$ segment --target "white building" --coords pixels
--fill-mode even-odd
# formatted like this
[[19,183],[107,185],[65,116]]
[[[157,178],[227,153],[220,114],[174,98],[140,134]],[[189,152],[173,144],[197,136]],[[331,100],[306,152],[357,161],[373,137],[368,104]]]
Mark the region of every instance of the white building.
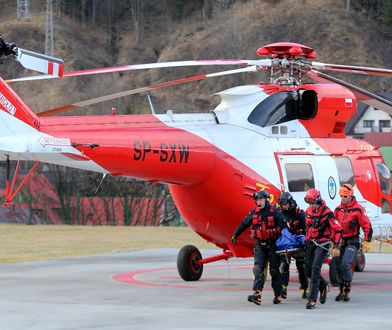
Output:
[[[357,137],[363,137],[365,133],[374,132],[392,132],[391,121],[392,120],[390,115],[384,112],[367,105],[358,102],[356,115],[347,123],[345,131],[347,135]],[[392,94],[383,94],[382,96],[392,101]]]

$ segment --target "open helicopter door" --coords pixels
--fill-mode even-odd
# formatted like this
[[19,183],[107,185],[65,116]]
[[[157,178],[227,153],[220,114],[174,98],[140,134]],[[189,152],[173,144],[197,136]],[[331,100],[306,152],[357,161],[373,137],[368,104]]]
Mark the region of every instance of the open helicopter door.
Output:
[[338,195],[339,182],[339,178],[335,161],[330,155],[316,155],[308,153],[276,153],[276,157],[280,174],[280,178],[282,191],[290,192],[300,207],[306,209],[308,205],[303,201],[307,190],[314,188],[319,189],[322,197],[330,208],[334,208],[340,203],[340,199]]

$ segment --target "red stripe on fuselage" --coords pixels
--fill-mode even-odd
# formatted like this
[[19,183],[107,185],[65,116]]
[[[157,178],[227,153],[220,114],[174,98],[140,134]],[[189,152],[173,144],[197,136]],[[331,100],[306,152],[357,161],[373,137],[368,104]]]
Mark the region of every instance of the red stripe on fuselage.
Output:
[[48,61],[48,73],[49,75],[53,75],[53,68],[54,66],[52,62]]

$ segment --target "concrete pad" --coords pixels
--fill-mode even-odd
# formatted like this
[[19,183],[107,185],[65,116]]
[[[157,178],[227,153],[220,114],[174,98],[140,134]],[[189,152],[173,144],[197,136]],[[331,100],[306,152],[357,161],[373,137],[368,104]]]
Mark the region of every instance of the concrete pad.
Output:
[[[273,305],[270,281],[266,283],[262,307],[247,302],[246,297],[251,292],[253,259],[234,259],[205,265],[202,280],[195,282],[184,282],[179,276],[176,269],[177,249],[163,249],[47,261],[42,261],[4,265],[0,265],[0,329],[290,329],[377,329],[381,327],[392,329],[392,255],[368,254],[365,272],[355,273],[352,291],[352,298],[349,303],[335,302],[334,298],[337,294],[337,288],[331,288],[326,305],[317,304],[316,310],[305,310],[305,300],[300,298],[298,278],[293,264],[287,300],[279,305]],[[203,257],[221,253],[217,250],[202,250]],[[327,277],[328,269],[325,265],[324,273]]]

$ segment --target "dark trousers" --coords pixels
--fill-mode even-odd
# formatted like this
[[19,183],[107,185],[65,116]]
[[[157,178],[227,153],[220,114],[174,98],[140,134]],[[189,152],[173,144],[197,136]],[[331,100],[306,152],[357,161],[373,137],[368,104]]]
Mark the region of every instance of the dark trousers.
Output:
[[272,282],[271,285],[274,291],[275,296],[281,295],[282,284],[281,275],[279,270],[280,264],[280,258],[275,252],[277,247],[269,245],[264,245],[258,240],[254,249],[254,275],[255,277],[253,286],[253,290],[262,290],[265,282],[264,269],[269,260],[270,273]]
[[[295,258],[296,267],[298,272],[299,280],[301,289],[307,289],[308,287],[308,282],[305,267],[305,261],[304,257],[298,257],[300,258]],[[289,282],[291,258],[289,258],[283,257],[281,263],[280,270],[282,278],[282,285],[286,286],[287,287]]]
[[337,260],[338,271],[342,278],[343,282],[351,283],[353,275],[352,272],[352,266],[354,258],[358,250],[359,246],[359,239],[350,239],[352,240],[347,240],[341,249],[340,256]]
[[324,259],[328,253],[328,245],[323,247],[317,246],[312,242],[307,243],[305,259],[306,267],[306,272],[309,279],[310,277],[310,292],[307,300],[312,300],[316,301],[318,296],[318,292],[326,289],[328,284],[326,280],[322,277],[321,273],[321,269],[323,264]]

